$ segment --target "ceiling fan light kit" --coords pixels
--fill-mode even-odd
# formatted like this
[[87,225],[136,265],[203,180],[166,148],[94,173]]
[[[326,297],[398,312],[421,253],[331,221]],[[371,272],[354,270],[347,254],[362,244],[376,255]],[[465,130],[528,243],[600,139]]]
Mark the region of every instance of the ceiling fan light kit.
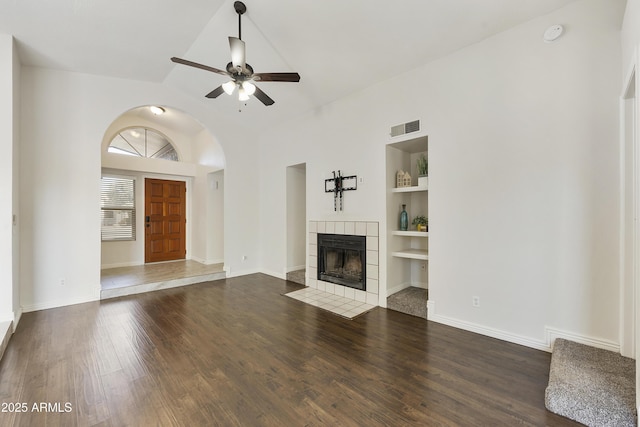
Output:
[[222,87],[225,93],[229,95],[232,95],[236,87],[236,83],[234,81],[230,81],[228,82],[223,84]]
[[254,94],[256,90],[256,86],[253,84],[247,81],[244,81],[241,86],[242,88],[245,92],[249,96]]
[[238,97],[239,101],[248,101],[252,94],[266,106],[274,104],[274,101],[268,95],[255,85],[251,81],[268,82],[300,82],[300,74],[293,72],[263,73],[254,73],[253,69],[246,61],[246,54],[245,43],[241,38],[241,17],[247,10],[245,4],[238,0],[234,4],[234,8],[238,16],[238,37],[229,37],[231,60],[227,65],[225,70],[221,70],[216,68],[175,57],[170,58],[173,62],[189,66],[229,77],[232,79],[205,95],[208,98],[216,98],[224,92],[231,96],[238,86]]

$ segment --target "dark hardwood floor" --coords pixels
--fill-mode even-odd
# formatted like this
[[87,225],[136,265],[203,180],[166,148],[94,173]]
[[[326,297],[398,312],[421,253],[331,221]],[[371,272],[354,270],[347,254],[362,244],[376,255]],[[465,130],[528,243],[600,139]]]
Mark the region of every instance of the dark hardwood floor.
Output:
[[302,286],[260,274],[144,294],[24,314],[0,364],[0,410],[16,409],[14,404],[26,403],[26,412],[0,412],[0,426],[169,426],[173,425],[196,426],[338,426],[453,426],[578,425],[545,410],[543,399],[548,377],[550,354],[448,327],[394,311],[377,308],[351,321],[282,295]]

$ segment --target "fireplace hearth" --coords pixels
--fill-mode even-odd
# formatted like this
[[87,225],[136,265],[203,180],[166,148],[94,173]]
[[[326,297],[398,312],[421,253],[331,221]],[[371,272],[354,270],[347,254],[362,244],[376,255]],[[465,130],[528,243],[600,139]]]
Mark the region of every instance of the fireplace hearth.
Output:
[[366,237],[354,235],[324,234],[318,233],[317,237],[318,257],[318,270],[317,279],[345,286],[364,291],[366,291]]

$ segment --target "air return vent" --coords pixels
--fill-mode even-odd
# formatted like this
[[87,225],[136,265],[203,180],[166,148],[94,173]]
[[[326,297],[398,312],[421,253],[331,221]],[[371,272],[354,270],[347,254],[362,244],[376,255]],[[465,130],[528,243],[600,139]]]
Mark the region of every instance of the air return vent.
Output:
[[416,132],[420,130],[420,120],[409,122],[391,127],[391,131],[390,136],[394,137],[402,135],[409,133]]

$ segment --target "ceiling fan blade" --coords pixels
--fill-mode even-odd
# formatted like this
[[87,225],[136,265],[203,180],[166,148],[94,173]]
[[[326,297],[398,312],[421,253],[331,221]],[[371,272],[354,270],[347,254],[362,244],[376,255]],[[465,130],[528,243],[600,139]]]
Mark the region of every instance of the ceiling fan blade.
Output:
[[265,82],[269,81],[276,82],[300,82],[300,74],[293,72],[280,72],[278,73],[255,73],[252,78],[256,81],[261,81]]
[[226,76],[231,76],[228,72],[212,67],[194,62],[176,57],[172,57],[171,60],[172,62],[181,64],[197,68]]
[[204,95],[208,98],[216,98],[223,93],[224,93],[224,89],[223,89],[222,85],[221,85],[206,95]]
[[239,66],[242,71],[246,70],[245,62],[246,64],[246,58],[245,43],[241,39],[234,37],[229,37],[229,41],[231,54],[231,62],[236,70]]
[[272,105],[275,101],[272,99],[265,93],[259,88],[256,86],[254,94],[254,96],[258,99],[266,106]]

